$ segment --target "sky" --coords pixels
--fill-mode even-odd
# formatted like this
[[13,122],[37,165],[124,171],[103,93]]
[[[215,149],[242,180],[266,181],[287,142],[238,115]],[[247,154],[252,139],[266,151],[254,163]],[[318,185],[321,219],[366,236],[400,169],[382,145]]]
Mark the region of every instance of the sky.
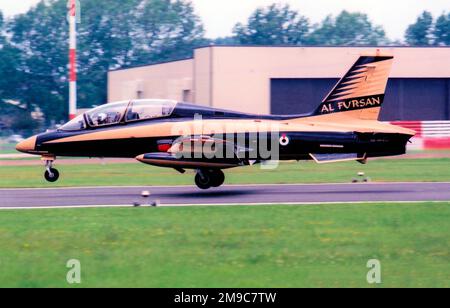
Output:
[[[420,13],[425,10],[430,11],[435,17],[444,12],[450,12],[450,0],[280,0],[192,0],[197,14],[200,16],[205,26],[206,34],[208,38],[222,37],[231,35],[234,25],[239,22],[245,22],[253,11],[258,7],[265,6],[275,3],[286,3],[310,19],[311,23],[321,22],[328,14],[337,15],[344,9],[353,12],[358,11],[367,13],[374,24],[383,26],[389,38],[394,40],[403,38],[407,26],[415,22]],[[7,16],[12,16],[16,14],[25,12],[40,0],[0,0],[0,10]],[[83,1],[96,1],[94,0],[80,0],[82,5]]]

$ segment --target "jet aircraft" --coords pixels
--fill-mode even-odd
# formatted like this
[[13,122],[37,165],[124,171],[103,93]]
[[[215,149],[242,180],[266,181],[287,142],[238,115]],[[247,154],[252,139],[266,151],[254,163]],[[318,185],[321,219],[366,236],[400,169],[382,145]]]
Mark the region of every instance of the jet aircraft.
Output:
[[223,170],[273,160],[313,160],[318,163],[328,163],[350,160],[366,163],[369,158],[404,154],[409,140],[415,135],[414,131],[378,121],[393,60],[392,56],[361,55],[350,69],[312,113],[300,115],[259,115],[225,110],[169,100],[132,100],[106,104],[85,112],[58,129],[31,137],[17,145],[18,151],[41,156],[46,165],[45,179],[50,182],[58,181],[59,171],[52,166],[57,156],[116,158],[134,158],[143,163],[161,167],[172,168],[182,173],[189,169],[196,170],[195,183],[201,190],[221,186],[226,179]]

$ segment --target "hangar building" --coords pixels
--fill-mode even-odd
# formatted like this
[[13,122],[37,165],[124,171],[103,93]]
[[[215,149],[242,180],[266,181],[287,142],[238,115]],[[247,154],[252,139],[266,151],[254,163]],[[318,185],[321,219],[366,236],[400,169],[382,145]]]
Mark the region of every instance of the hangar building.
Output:
[[[108,102],[140,98],[157,98],[172,99],[220,108],[260,114],[291,114],[306,113],[314,110],[335,84],[348,70],[360,54],[375,54],[378,47],[283,47],[211,46],[195,49],[193,58],[177,61],[111,71],[108,77]],[[450,120],[450,47],[386,47],[379,48],[381,53],[396,56],[388,85],[382,119],[387,121],[406,120]]]

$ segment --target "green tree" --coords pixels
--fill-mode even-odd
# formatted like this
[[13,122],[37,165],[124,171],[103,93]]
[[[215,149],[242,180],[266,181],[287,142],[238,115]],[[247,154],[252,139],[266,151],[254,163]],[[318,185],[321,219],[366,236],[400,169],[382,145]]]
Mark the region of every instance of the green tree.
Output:
[[446,14],[442,14],[437,20],[435,24],[434,32],[435,42],[436,45],[450,46],[450,13]]
[[344,10],[335,18],[331,15],[326,17],[320,25],[316,25],[309,38],[309,42],[314,45],[327,45],[331,46],[352,45],[372,45],[374,46],[388,43],[385,32],[382,27],[373,25],[366,14],[358,13],[351,13]]
[[232,36],[229,36],[225,37],[220,37],[210,41],[209,44],[220,45],[238,45],[239,43],[239,42],[236,37]]
[[296,45],[303,45],[306,41],[306,37],[309,31],[309,23],[308,19],[302,16],[297,12],[293,10],[287,5],[278,5],[274,4],[265,8],[258,8],[250,17],[246,26],[240,23],[235,26],[233,30],[237,42],[244,45],[283,45],[287,44]]
[[35,107],[29,104],[25,104],[23,99],[22,94],[26,81],[26,73],[21,70],[22,64],[22,54],[20,50],[11,45],[5,34],[6,30],[5,25],[5,21],[0,11],[0,124],[1,134],[7,134],[12,132],[12,131],[26,135],[31,134],[31,131],[36,128],[39,123],[30,116]]
[[205,43],[204,34],[204,29],[199,17],[195,15],[193,6],[188,2],[180,0],[146,0],[141,3],[139,9],[136,9],[134,14],[136,18],[133,26],[135,30],[134,43],[136,50],[134,64],[143,64],[151,62],[155,62],[188,57],[192,56],[192,49]]
[[413,46],[427,46],[432,44],[433,40],[433,18],[430,12],[424,11],[418,18],[415,23],[411,25],[407,28],[405,36],[407,44]]
[[[202,43],[204,31],[199,19],[194,13],[191,3],[181,0],[103,0],[89,1],[81,0],[81,21],[78,25],[78,107],[88,107],[105,103],[107,98],[107,72],[112,69],[190,56],[194,46]],[[22,94],[25,101],[40,106],[46,115],[48,120],[53,119],[60,121],[66,119],[68,110],[67,102],[68,96],[68,41],[67,0],[49,0],[41,2],[27,13],[16,17],[9,25],[12,43],[22,52],[24,58],[22,70],[27,73],[27,82]]]
[[39,105],[49,118],[60,120],[66,118],[67,108],[67,87],[66,83],[67,65],[68,60],[67,42],[68,38],[66,15],[66,1],[59,1],[52,3],[48,6],[43,2],[40,3],[26,14],[20,15],[10,22],[9,29],[12,35],[11,41],[21,52],[23,60],[20,70],[24,72],[24,78],[26,81],[22,89],[21,101],[30,106],[35,105]]
[[20,89],[21,85],[22,75],[19,69],[21,65],[21,54],[19,50],[11,45],[8,41],[5,35],[5,24],[3,16],[0,11],[0,100],[11,99],[20,99]]

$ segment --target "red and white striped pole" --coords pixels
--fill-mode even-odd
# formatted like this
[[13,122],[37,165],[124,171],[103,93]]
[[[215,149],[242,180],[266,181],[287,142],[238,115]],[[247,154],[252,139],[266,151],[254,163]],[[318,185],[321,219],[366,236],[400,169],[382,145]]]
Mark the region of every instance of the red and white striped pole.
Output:
[[77,0],[69,0],[69,23],[70,27],[69,36],[69,118],[72,119],[76,117],[77,109],[77,79],[76,56],[76,49],[77,45],[76,34],[76,28],[77,18],[76,14],[77,10],[76,4]]

